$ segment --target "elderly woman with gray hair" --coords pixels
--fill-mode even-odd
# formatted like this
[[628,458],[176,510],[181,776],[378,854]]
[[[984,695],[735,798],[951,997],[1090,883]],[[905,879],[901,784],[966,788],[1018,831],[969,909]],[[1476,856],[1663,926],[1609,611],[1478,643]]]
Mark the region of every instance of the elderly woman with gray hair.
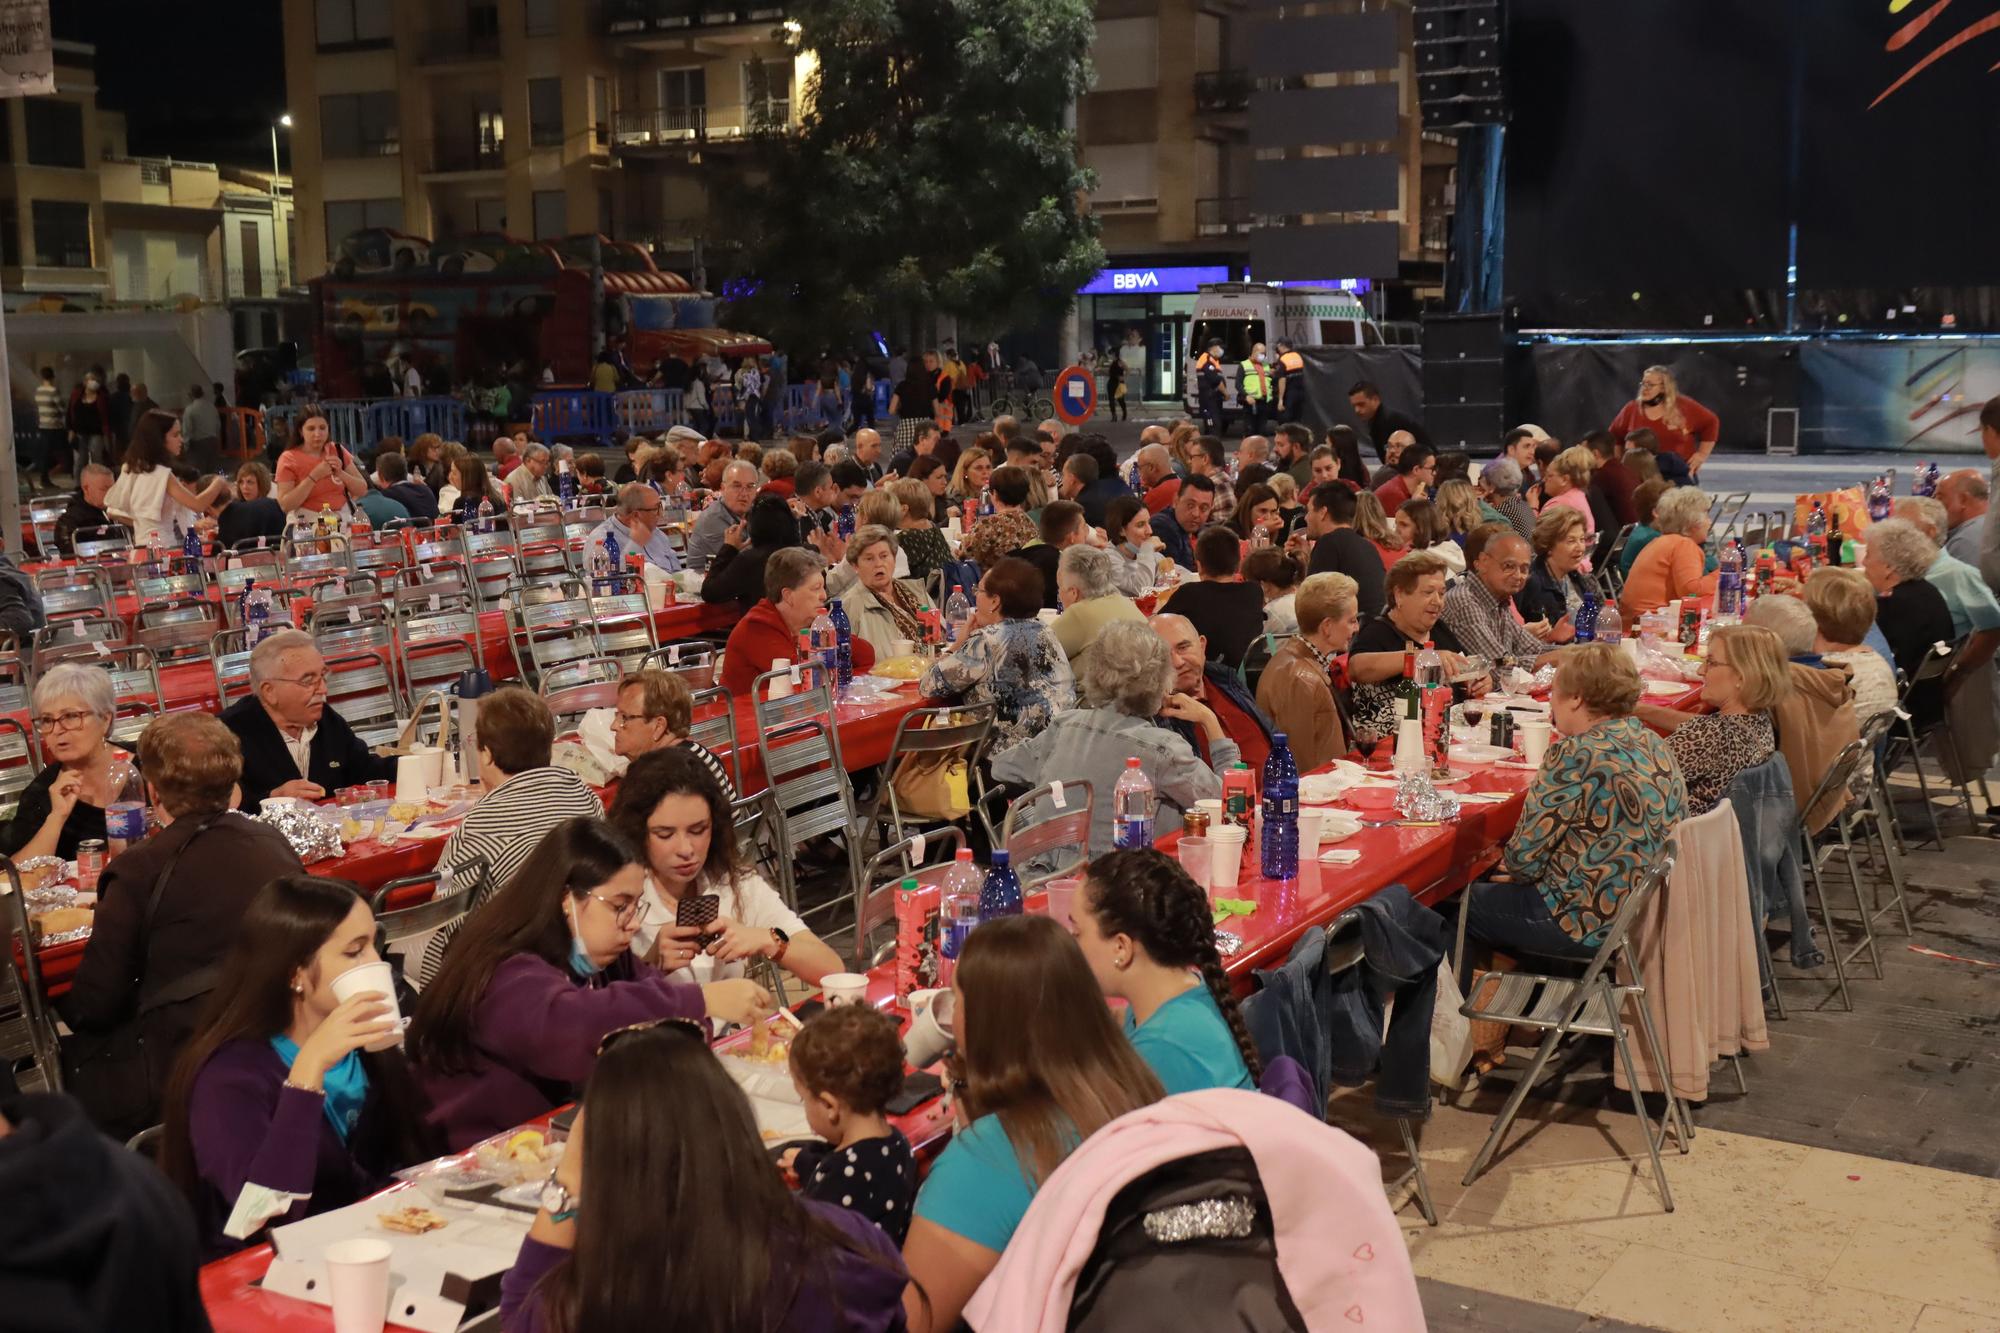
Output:
[[1213,766],[1205,765],[1184,738],[1154,723],[1166,706],[1174,672],[1166,643],[1146,624],[1120,621],[1104,628],[1084,662],[1080,682],[1084,706],[1057,713],[1048,726],[996,757],[991,768],[996,780],[1027,787],[1058,778],[1091,782],[1094,795],[1090,843],[1091,856],[1114,850],[1113,789],[1129,758],[1137,758],[1153,784],[1158,802],[1154,825],[1169,828],[1197,801],[1221,796],[1221,775],[1241,757],[1211,708],[1182,694],[1174,697],[1175,715],[1192,721],[1205,732]]
[[853,636],[869,643],[879,661],[897,655],[896,640],[921,643],[924,638],[923,627],[917,617],[925,601],[910,585],[894,577],[898,545],[897,535],[885,526],[871,523],[860,527],[848,543],[845,560],[827,572],[826,581],[828,599],[840,599],[851,623]]
[[1632,563],[1619,599],[1621,612],[1630,622],[1673,601],[1713,595],[1718,573],[1707,570],[1704,544],[1709,533],[1712,498],[1699,488],[1686,486],[1667,491],[1656,503],[1653,525],[1661,534],[1648,543]]
[[1068,658],[1072,671],[1081,677],[1094,642],[1108,626],[1123,621],[1144,625],[1147,620],[1134,601],[1122,593],[1114,577],[1114,557],[1106,550],[1078,543],[1065,549],[1059,559],[1057,573],[1058,602],[1062,608],[1051,629]]
[[1524,540],[1531,540],[1537,514],[1520,495],[1524,479],[1520,465],[1511,459],[1503,457],[1486,464],[1479,475],[1478,488],[1481,499],[1481,513],[1488,521],[1505,523],[1513,527]]
[[127,797],[126,786],[134,787],[131,799],[145,799],[129,754],[110,743],[109,734],[116,712],[110,673],[95,665],[65,662],[49,667],[35,687],[32,700],[32,722],[49,762],[22,791],[14,818],[0,832],[0,850],[19,860],[42,855],[74,859],[80,842],[106,838],[105,807]]

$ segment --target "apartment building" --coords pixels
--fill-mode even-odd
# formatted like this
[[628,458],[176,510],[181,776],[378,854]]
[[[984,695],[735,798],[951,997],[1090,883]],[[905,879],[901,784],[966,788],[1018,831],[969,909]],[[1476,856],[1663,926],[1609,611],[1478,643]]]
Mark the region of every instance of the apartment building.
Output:
[[651,245],[663,266],[689,268],[708,227],[708,188],[719,170],[728,169],[752,125],[792,123],[801,65],[782,43],[783,7],[772,0],[413,0],[284,0],[285,57],[300,215],[299,265],[303,279],[325,271],[344,236],[366,227],[388,227],[431,238],[489,230],[535,239],[592,232]]
[[102,302],[112,297],[111,248],[106,226],[100,165],[106,115],[98,109],[93,47],[61,40],[54,42],[55,94],[0,101],[0,285],[16,305],[23,295]]

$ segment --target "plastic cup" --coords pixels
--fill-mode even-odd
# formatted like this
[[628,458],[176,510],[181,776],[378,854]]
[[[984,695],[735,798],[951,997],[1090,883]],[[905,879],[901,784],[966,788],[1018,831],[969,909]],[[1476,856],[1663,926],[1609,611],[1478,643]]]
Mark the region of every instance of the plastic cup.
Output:
[[821,982],[826,1002],[829,1007],[845,1004],[858,1004],[865,1003],[869,979],[865,974],[838,972],[825,975]]
[[1067,928],[1072,920],[1074,899],[1082,881],[1074,876],[1047,880],[1042,886],[1043,892],[1047,895],[1048,915]]
[[1298,810],[1297,818],[1298,826],[1298,845],[1302,853],[1309,855],[1319,846],[1322,816],[1323,812],[1318,808],[1301,806]]
[[335,1333],[380,1333],[385,1326],[390,1286],[390,1266],[393,1249],[388,1241],[371,1238],[355,1238],[328,1245],[323,1257]]
[[1207,814],[1211,831],[1223,823],[1224,802],[1218,799],[1197,800],[1195,808]]
[[396,1027],[391,1034],[367,1047],[371,1051],[385,1051],[400,1044],[402,1023],[393,983],[393,972],[388,962],[376,961],[354,967],[334,978],[329,986],[337,1001],[344,1003],[354,995],[371,991],[379,992],[386,998],[389,1008],[388,1018]]
[[1237,888],[1239,881],[1244,847],[1247,843],[1248,830],[1239,825],[1225,825],[1219,827],[1212,825],[1208,837],[1211,849],[1211,869],[1208,887],[1212,893]]
[[1206,891],[1213,872],[1213,845],[1209,837],[1197,835],[1184,835],[1178,845],[1178,853],[1181,865],[1193,880]]
[[1060,609],[1043,608],[1038,613],[1038,618],[1043,625],[1053,625],[1060,614]]
[[892,655],[897,657],[913,655],[917,649],[915,641],[905,638],[897,638],[892,641]]
[[1517,730],[1521,740],[1522,760],[1530,765],[1539,767],[1545,758],[1551,737],[1552,727],[1547,720],[1521,722]]
[[[769,699],[789,697],[793,692],[792,678],[788,675],[773,680],[770,686]],[[783,670],[793,665],[789,659],[774,658],[771,665],[773,671]]]

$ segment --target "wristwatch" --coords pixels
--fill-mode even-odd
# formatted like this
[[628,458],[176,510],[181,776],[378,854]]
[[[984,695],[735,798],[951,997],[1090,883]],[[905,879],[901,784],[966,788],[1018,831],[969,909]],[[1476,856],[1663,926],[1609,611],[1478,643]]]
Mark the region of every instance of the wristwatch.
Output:
[[769,956],[773,963],[780,963],[789,947],[789,937],[787,933],[779,928],[774,927],[769,931],[776,945],[776,951]]
[[540,1205],[549,1215],[552,1221],[562,1223],[572,1220],[576,1214],[579,1202],[556,1178],[553,1170],[541,1189],[539,1199]]

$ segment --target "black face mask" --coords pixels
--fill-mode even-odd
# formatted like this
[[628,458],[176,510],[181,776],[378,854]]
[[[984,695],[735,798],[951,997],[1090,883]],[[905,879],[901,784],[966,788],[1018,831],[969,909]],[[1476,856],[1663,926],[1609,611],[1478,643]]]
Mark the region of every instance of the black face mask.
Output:
[[1662,393],[1650,398],[1641,398],[1640,401],[1643,406],[1650,407],[1658,406],[1664,403],[1666,395]]

